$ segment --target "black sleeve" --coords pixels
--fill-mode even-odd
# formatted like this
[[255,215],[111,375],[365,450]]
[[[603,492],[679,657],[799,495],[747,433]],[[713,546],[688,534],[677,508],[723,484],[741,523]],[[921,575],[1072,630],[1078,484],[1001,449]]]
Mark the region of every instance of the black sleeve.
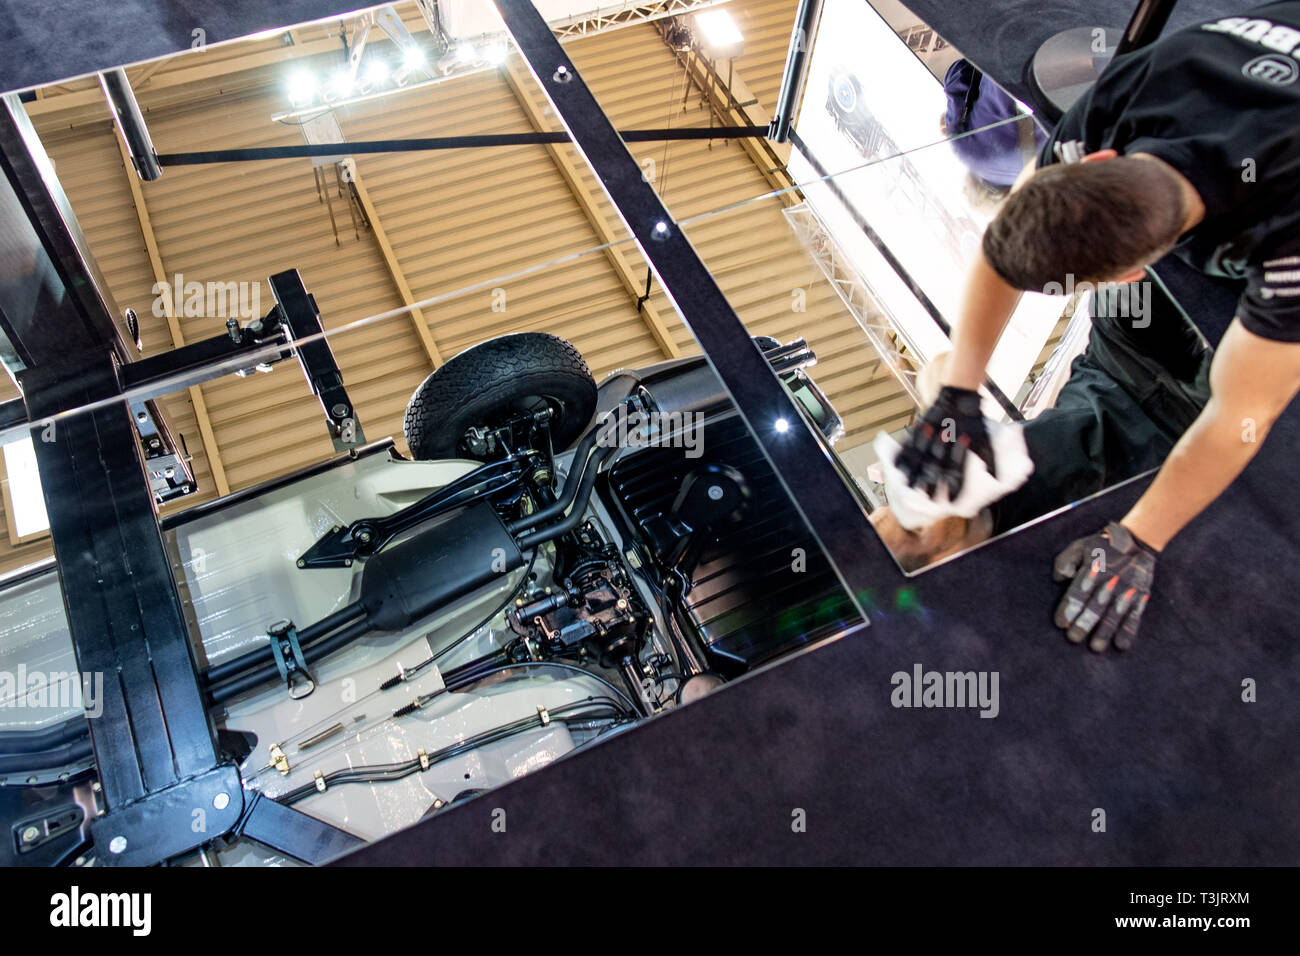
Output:
[[1057,144],[1076,140],[1083,141],[1087,153],[1111,146],[1124,153],[1124,144],[1115,140],[1125,111],[1135,91],[1140,89],[1149,70],[1150,49],[1144,48],[1132,52],[1111,63],[1092,86],[1067,110],[1038,154],[1038,167],[1057,163],[1055,148]]
[[1238,304],[1237,315],[1244,327],[1262,337],[1283,342],[1300,342],[1300,236],[1279,244],[1247,268],[1247,287]]
[[1040,168],[1056,163],[1055,146],[1059,143],[1083,138],[1083,112],[1087,98],[1085,97],[1077,101],[1061,118],[1039,151],[1036,164]]

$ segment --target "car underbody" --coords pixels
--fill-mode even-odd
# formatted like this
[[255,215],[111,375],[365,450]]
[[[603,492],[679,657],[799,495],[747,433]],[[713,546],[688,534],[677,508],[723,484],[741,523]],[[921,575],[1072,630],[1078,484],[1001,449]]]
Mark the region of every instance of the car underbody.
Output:
[[[271,799],[368,843],[698,697],[770,661],[841,634],[854,618],[852,604],[709,365],[700,357],[613,373],[597,388],[569,343],[538,332],[481,342],[432,374],[408,407],[407,438],[426,458],[404,458],[387,439],[275,482],[202,505],[165,520],[163,533],[188,621],[199,680],[224,762],[237,768],[245,805]],[[94,712],[93,687],[73,701],[64,688],[45,688],[40,707],[10,711],[0,734],[0,771],[26,795],[4,807],[22,862],[90,864],[116,851],[94,844],[89,825],[103,810],[82,707]],[[6,631],[0,651],[7,667],[78,676],[53,568],[11,580],[0,593],[0,608],[30,624]],[[805,343],[755,340],[812,424],[833,442],[839,419],[805,371],[816,359]],[[238,825],[186,863],[217,857],[225,865],[297,863]],[[455,383],[493,398],[440,437],[436,429],[467,406]],[[585,374],[590,393],[564,388]]]

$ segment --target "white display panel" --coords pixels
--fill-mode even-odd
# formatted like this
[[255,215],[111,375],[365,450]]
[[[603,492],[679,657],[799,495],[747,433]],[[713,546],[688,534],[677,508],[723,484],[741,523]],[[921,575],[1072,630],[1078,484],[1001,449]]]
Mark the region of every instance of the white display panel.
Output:
[[[789,168],[816,214],[869,284],[900,335],[922,364],[951,347],[947,337],[857,222],[840,197],[875,231],[879,243],[899,262],[950,325],[956,325],[965,274],[997,205],[971,188],[971,177],[940,128],[948,102],[941,83],[865,0],[826,0],[811,56],[809,71],[795,128],[804,147],[834,179],[834,186],[821,180],[815,166],[798,148],[792,151]],[[1026,292],[1015,311],[989,365],[989,375],[1008,396],[1016,396],[1061,315],[1061,298]]]

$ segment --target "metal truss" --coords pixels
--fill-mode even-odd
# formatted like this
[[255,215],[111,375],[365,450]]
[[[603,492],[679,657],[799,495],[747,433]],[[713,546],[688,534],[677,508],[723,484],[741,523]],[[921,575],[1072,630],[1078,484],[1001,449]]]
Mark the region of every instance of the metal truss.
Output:
[[798,240],[822,272],[845,306],[858,322],[876,352],[918,408],[923,405],[916,383],[918,370],[912,356],[894,341],[901,334],[889,314],[880,304],[880,299],[842,251],[826,228],[806,202],[783,210],[783,214]]

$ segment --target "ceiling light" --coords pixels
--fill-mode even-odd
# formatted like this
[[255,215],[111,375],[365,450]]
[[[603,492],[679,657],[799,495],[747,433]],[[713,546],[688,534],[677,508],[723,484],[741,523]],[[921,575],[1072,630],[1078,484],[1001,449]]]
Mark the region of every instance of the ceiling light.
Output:
[[380,57],[369,61],[363,74],[363,84],[369,87],[381,85],[388,80],[390,73],[389,64]]
[[508,52],[506,44],[499,42],[493,42],[486,46],[483,51],[484,57],[487,61],[495,65],[500,65],[506,60]]
[[744,38],[727,10],[711,9],[694,14],[695,23],[705,50],[713,56],[721,58],[733,58],[740,55],[744,47]]
[[468,64],[474,61],[476,53],[475,49],[471,43],[462,43],[457,46],[456,51],[456,57],[460,62]]
[[403,65],[408,69],[422,69],[426,61],[426,57],[424,52],[419,46],[408,46],[403,53]]
[[288,81],[288,97],[291,104],[294,108],[302,108],[310,105],[317,93],[317,79],[309,72],[302,69],[292,74]]
[[774,423],[775,430],[779,433],[784,433],[788,432],[790,426],[788,420],[782,417],[776,419]]
[[340,99],[349,97],[353,90],[353,78],[350,72],[346,70],[343,70],[334,75],[330,81],[328,92],[331,97]]

